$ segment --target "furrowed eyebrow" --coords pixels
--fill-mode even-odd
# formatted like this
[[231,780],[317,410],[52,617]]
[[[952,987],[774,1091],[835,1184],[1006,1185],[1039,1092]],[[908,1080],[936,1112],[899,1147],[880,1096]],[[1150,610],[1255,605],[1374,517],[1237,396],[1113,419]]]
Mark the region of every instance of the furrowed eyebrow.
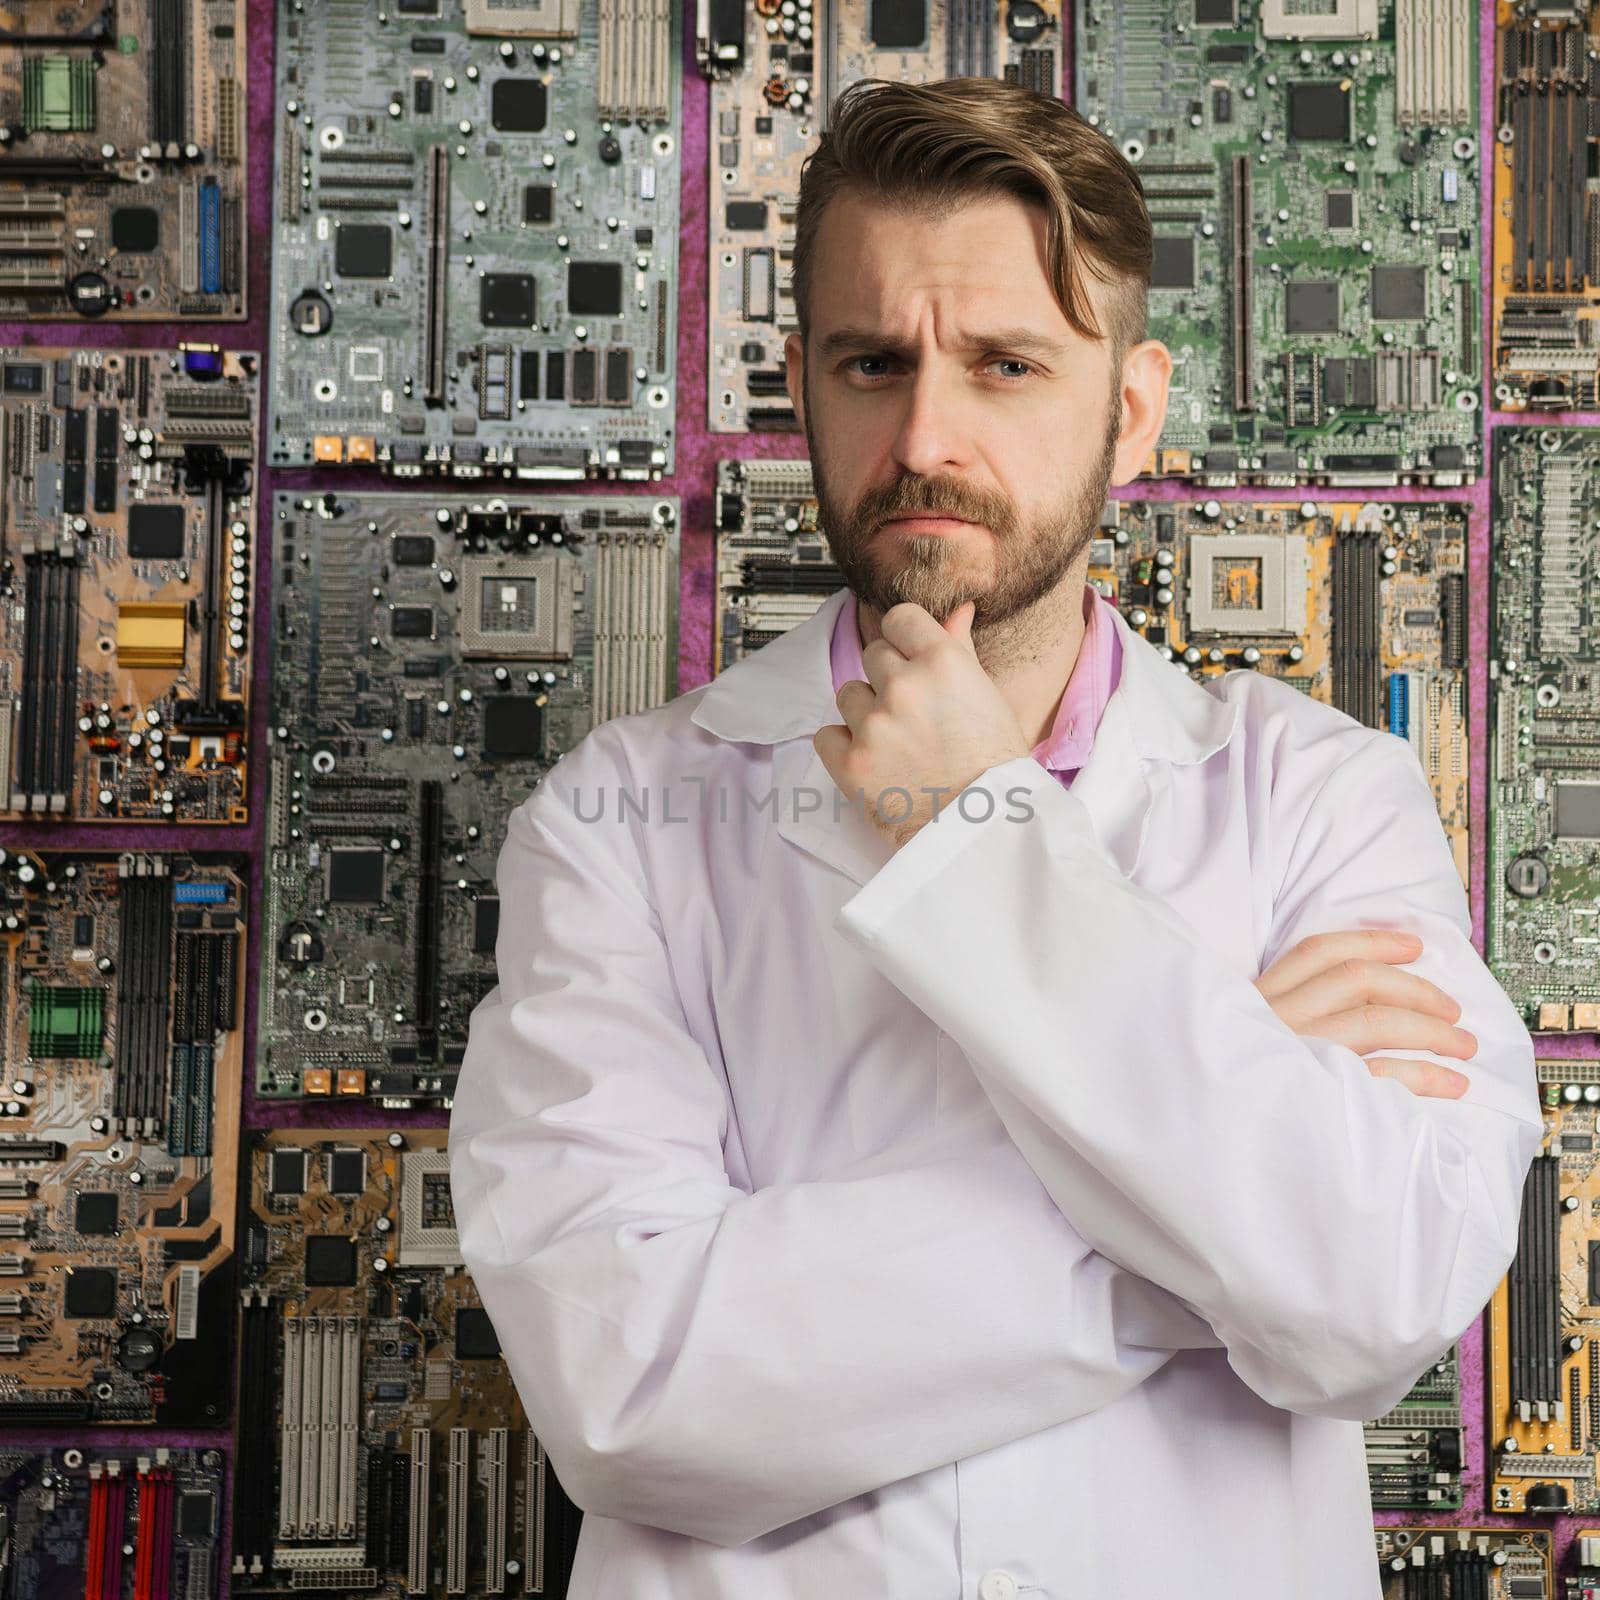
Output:
[[[1017,328],[967,334],[955,342],[955,349],[968,351],[1002,349],[1035,356],[1045,360],[1062,358],[1063,350],[1059,344],[1027,329]],[[909,347],[868,328],[842,328],[819,339],[819,351],[823,359],[846,353],[883,353],[903,357],[914,353]]]

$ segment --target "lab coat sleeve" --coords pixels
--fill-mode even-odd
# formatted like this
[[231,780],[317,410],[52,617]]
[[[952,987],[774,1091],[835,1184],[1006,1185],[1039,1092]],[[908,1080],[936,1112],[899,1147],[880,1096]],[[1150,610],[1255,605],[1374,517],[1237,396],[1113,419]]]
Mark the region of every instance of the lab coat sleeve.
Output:
[[626,830],[578,822],[569,796],[574,750],[512,815],[498,863],[500,983],[475,1008],[448,1137],[461,1252],[495,1328],[527,1413],[567,1491],[583,1509],[731,1546],[903,1477],[988,1449],[1104,1405],[1142,1382],[1179,1348],[1218,1348],[1203,1318],[1091,1251],[1058,1211],[1001,1127],[958,1148],[912,1147],[828,1181],[785,1183],[748,1192],[730,1183],[721,1148],[730,1126],[724,1078],[688,1029],[660,928]]
[[[1471,946],[1468,907],[1428,784],[1407,745],[1377,733],[1301,804],[1262,969],[1306,935],[1362,927],[1402,928],[1419,934],[1425,950],[1410,967],[1456,998],[1479,1050],[1457,1066],[1472,1082],[1461,1100],[1417,1097],[1396,1080],[1372,1077],[1363,1055],[1328,1041],[1297,1036],[1253,985],[1166,902],[1128,880],[1100,848],[1086,805],[1028,756],[996,765],[974,782],[994,803],[983,822],[947,812],[912,838],[839,910],[835,927],[963,1048],[1013,1138],[1067,1217],[1098,1251],[1177,1295],[1211,1322],[1238,1376],[1267,1401],[1288,1410],[1362,1421],[1385,1413],[1481,1312],[1515,1253],[1522,1182],[1542,1137],[1531,1042],[1519,1016]],[[966,815],[984,819],[983,801],[970,797]]]

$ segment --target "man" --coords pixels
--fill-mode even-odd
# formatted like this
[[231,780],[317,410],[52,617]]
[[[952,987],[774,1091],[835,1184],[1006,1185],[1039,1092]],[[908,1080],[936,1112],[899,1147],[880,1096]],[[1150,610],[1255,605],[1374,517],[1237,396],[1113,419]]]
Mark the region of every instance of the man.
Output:
[[1060,103],[990,81],[848,90],[801,186],[788,372],[833,550],[848,581],[811,620],[667,707],[597,727],[513,814],[500,860],[499,986],[476,1011],[451,1128],[452,1176],[463,1250],[548,1456],[586,1514],[571,1595],[630,1600],[859,1596],[1134,1600],[1166,1582],[1198,1600],[1355,1600],[1378,1595],[1360,1421],[1388,1410],[1478,1314],[1514,1254],[1522,1180],[1542,1135],[1528,1034],[1470,946],[1467,906],[1427,783],[1407,745],[1247,670],[1195,683],[1085,590],[1086,549],[1107,484],[1131,480],[1160,432],[1171,358],[1142,328],[1151,232],[1135,176],[1109,144]]

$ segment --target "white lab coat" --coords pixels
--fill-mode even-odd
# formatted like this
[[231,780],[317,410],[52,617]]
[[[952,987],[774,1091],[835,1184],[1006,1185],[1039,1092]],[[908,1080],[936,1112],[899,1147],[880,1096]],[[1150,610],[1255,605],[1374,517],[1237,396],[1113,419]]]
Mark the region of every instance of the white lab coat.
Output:
[[[1360,1420],[1382,1414],[1478,1315],[1514,1254],[1522,1180],[1542,1137],[1530,1037],[1471,946],[1467,903],[1424,776],[1408,745],[1248,670],[1198,685],[1118,619],[1124,666],[1087,763],[1069,792],[1029,756],[993,766],[952,809],[894,853],[835,793],[810,736],[837,716],[828,653],[842,588],[806,623],[666,707],[606,722],[563,757],[512,817],[500,860],[499,986],[475,1010],[449,1137],[460,1242],[536,1430],[585,1517],[571,1600],[955,1600],[1142,1600],[1164,1584],[1194,1600],[1366,1600],[1379,1594]],[[1417,1097],[1343,1046],[1295,1035],[1249,981],[1305,934],[1361,926],[1407,927],[1426,942],[1414,968],[1456,997],[1479,1044],[1462,1101]]]

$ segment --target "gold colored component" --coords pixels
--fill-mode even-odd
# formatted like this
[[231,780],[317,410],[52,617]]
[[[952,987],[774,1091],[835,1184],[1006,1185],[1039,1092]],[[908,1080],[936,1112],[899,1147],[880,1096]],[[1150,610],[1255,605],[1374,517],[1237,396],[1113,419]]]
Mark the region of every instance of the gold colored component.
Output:
[[333,1083],[331,1071],[320,1068],[308,1068],[303,1072],[302,1088],[305,1095],[328,1095],[332,1093]]
[[371,436],[353,436],[346,441],[346,460],[350,463],[375,463],[376,459],[375,439]]
[[1566,1031],[1569,1027],[1569,1006],[1564,1002],[1545,1002],[1539,1006],[1537,1028],[1542,1031]]
[[337,1092],[342,1095],[360,1095],[365,1093],[365,1072],[360,1069],[340,1069],[337,1075]]
[[1600,1004],[1579,1002],[1574,1004],[1572,1010],[1572,1026],[1576,1031],[1589,1032],[1600,1031]]
[[150,668],[180,668],[184,665],[186,629],[184,605],[180,602],[129,602],[119,605],[116,634],[119,664],[129,669]]
[[344,442],[341,436],[320,435],[314,437],[313,448],[315,461],[319,463],[341,464],[344,459]]

